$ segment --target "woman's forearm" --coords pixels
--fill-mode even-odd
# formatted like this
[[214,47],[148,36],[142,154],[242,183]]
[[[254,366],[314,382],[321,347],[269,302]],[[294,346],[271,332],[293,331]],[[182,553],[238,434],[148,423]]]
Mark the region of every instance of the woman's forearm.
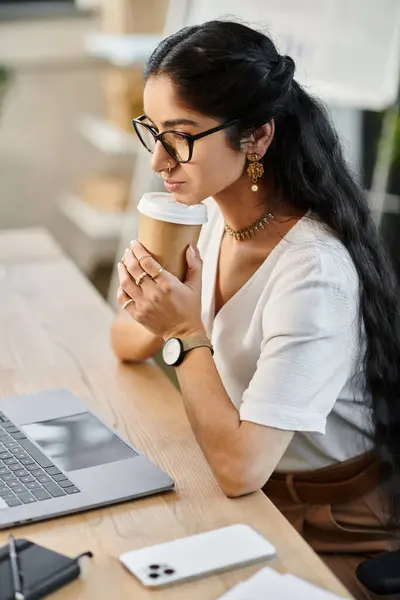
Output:
[[132,318],[129,314],[124,311],[120,311],[116,316],[111,329],[110,339],[112,348],[118,359],[122,361],[139,362],[147,359],[153,356],[163,346],[163,339],[156,336],[150,332]]
[[240,446],[240,421],[239,414],[225,390],[209,349],[205,347],[201,347],[192,350],[187,354],[183,362],[175,369],[179,382],[187,414],[197,440],[206,458],[224,491],[229,495],[237,485],[237,480],[241,478],[242,450]]
[[261,489],[277,466],[293,437],[294,431],[283,430],[249,421],[241,421],[239,413],[226,392],[208,347],[201,347],[192,350],[187,354],[183,362],[176,369],[187,414],[197,440],[223,491],[229,496],[236,497]]

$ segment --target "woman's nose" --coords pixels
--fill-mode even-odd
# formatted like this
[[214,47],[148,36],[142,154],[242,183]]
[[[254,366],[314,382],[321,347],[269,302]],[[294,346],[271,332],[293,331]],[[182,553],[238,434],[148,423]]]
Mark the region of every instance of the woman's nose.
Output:
[[151,167],[154,172],[159,173],[162,171],[170,171],[176,163],[169,153],[165,149],[162,145],[158,140],[155,145],[154,151],[152,155],[151,162]]

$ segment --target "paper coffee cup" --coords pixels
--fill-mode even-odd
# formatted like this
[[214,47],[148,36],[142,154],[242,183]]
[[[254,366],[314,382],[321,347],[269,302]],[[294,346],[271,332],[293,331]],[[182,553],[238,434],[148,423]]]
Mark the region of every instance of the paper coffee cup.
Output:
[[156,192],[143,195],[138,204],[138,210],[140,214],[138,240],[165,269],[178,277],[182,282],[185,278],[187,270],[186,251],[190,243],[195,247],[198,241],[202,225],[207,222],[207,207],[201,203],[192,206],[177,202],[171,194]]

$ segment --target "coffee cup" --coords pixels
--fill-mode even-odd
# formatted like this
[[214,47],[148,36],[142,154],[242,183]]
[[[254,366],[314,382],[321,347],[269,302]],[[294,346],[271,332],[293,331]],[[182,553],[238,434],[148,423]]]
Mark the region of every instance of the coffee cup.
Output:
[[158,262],[162,267],[183,281],[186,277],[187,269],[186,251],[189,245],[196,246],[198,241],[202,225],[207,222],[207,207],[201,203],[194,205],[187,205],[176,201],[171,194],[158,192],[143,194],[138,204],[137,208],[140,214],[138,240]]

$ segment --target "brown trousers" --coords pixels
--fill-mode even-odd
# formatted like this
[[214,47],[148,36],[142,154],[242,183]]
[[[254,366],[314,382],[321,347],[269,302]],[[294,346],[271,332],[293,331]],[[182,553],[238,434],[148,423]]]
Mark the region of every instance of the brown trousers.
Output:
[[394,548],[394,535],[385,528],[384,502],[379,490],[379,476],[378,467],[372,452],[325,468],[297,473],[274,473],[264,487],[263,491],[324,561],[357,600],[372,600],[380,597],[367,591],[357,579],[355,571],[359,563]]

